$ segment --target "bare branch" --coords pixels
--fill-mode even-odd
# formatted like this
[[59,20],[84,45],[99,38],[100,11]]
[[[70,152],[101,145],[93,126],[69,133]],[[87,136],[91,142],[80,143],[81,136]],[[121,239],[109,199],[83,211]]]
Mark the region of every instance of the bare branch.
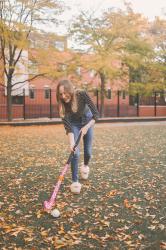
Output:
[[[33,79],[43,76],[47,75],[45,74],[47,73],[44,73],[36,75],[31,78],[29,78],[23,81],[17,82],[14,84],[11,85],[13,86],[24,83],[30,81],[35,80]],[[19,88],[20,88],[20,87],[19,86]]]

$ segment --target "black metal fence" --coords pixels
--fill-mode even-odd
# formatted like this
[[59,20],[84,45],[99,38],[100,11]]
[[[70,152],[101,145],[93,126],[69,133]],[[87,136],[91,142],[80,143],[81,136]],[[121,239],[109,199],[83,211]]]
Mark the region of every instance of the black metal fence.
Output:
[[[120,117],[143,116],[166,116],[166,97],[163,92],[155,92],[150,96],[145,96],[137,94],[136,95],[132,95],[125,91],[113,91],[109,90],[105,92],[104,109],[104,117]],[[56,99],[56,90],[46,88],[48,89],[33,89],[25,90],[20,94],[12,97],[12,107],[13,119],[29,119],[42,118],[46,117],[51,119],[52,118],[59,118],[58,109]],[[0,89],[0,120],[7,120],[7,97],[4,89]],[[100,112],[101,108],[101,103],[100,92],[97,90],[88,92],[93,101]]]

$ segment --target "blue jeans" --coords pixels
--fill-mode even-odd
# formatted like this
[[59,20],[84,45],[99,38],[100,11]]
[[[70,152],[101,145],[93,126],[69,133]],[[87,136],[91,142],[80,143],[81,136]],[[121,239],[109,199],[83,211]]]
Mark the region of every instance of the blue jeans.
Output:
[[[87,132],[86,135],[83,136],[84,154],[84,165],[88,165],[90,159],[92,154],[92,149],[93,131],[93,127],[90,127]],[[71,162],[72,180],[74,182],[78,181],[78,166],[80,155],[80,147],[78,146],[75,152]],[[72,131],[74,134],[74,136],[75,142],[78,137],[80,129],[85,125],[81,125],[83,124],[77,123],[79,124],[72,124]]]

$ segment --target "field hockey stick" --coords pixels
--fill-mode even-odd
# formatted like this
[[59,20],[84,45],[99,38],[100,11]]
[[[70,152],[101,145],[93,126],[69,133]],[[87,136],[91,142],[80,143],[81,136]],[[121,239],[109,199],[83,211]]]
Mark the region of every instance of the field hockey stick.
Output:
[[68,169],[74,154],[74,152],[79,143],[79,140],[80,142],[82,132],[80,132],[75,144],[73,148],[73,150],[70,154],[66,163],[58,179],[57,183],[54,188],[53,192],[49,201],[44,201],[44,209],[48,211],[50,211],[55,204],[56,197],[58,192],[60,188],[60,186]]

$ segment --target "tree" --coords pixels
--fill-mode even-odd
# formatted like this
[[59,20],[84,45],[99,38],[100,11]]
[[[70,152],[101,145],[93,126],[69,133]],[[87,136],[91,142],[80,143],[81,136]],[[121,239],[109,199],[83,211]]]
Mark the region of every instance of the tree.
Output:
[[[70,30],[70,35],[74,35],[75,39],[80,41],[81,46],[85,45],[86,47],[85,54],[80,54],[80,64],[83,68],[91,70],[93,69],[100,78],[101,83],[100,88],[101,105],[100,114],[102,117],[104,114],[104,101],[105,85],[108,77],[115,75],[116,69],[110,66],[112,62],[117,59],[115,53],[111,53],[113,50],[111,46],[116,38],[110,35],[108,31],[108,20],[104,16],[100,18],[96,18],[90,15],[86,15],[85,13],[81,13],[81,14],[73,24]],[[86,52],[89,55],[85,56]]]
[[117,79],[122,81],[124,83],[119,88],[127,88],[128,82],[128,70],[125,65],[131,68],[136,68],[142,64],[142,57],[144,52],[147,59],[147,54],[150,53],[149,43],[147,41],[143,36],[144,30],[147,28],[148,22],[144,17],[139,14],[133,12],[130,6],[126,5],[126,11],[119,10],[115,11],[111,9],[106,12],[99,18],[97,18],[92,15],[86,15],[85,13],[81,13],[79,17],[72,24],[70,32],[74,37],[82,45],[86,45],[85,50],[89,57],[82,56],[81,59],[82,59],[81,63],[84,67],[90,69],[94,69],[100,78],[101,84],[100,88],[101,96],[101,106],[100,115],[103,116],[104,114],[104,100],[105,86],[107,81],[113,82]]
[[[28,51],[29,45],[29,39],[31,32],[38,26],[36,25],[45,24],[48,22],[57,22],[57,16],[62,10],[62,6],[59,5],[58,1],[48,0],[2,0],[0,6],[0,58],[3,65],[4,72],[1,72],[5,75],[6,83],[5,87],[7,91],[7,106],[8,120],[11,121],[12,119],[12,92],[16,86],[19,88],[19,85],[24,83],[31,79],[27,78],[23,80],[17,80],[18,76],[22,74],[22,68],[26,69],[25,61],[27,60],[21,59],[25,56],[24,51]],[[36,75],[31,78],[38,77]]]
[[[137,29],[132,33],[129,39],[126,44],[126,51],[128,52],[124,57],[124,63],[128,66],[129,72],[129,84],[131,92],[134,93],[138,92],[147,95],[152,94],[153,90],[154,91],[160,90],[164,88],[164,78],[166,71],[165,64],[166,46],[165,48],[166,32],[166,24],[165,20],[161,20],[160,18],[156,17],[155,21],[149,21],[142,17],[142,24],[140,23],[141,19],[139,18],[140,21],[137,20],[137,26],[136,24]],[[128,9],[131,14],[133,13],[132,9],[128,5]],[[136,18],[132,19],[135,23]],[[137,14],[138,17],[141,14]]]
[[[127,59],[126,57],[125,63],[128,65],[130,74],[130,87],[131,91],[135,93],[138,92],[145,95],[150,95],[155,91],[160,91],[165,89],[166,83],[165,79],[166,71],[166,63],[165,59],[166,51],[165,43],[166,37],[166,24],[165,20],[161,20],[157,17],[153,22],[149,22],[148,26],[144,32],[139,34],[143,35],[143,39],[136,40],[140,43],[130,41],[129,45],[128,43],[129,55]],[[134,60],[131,59],[134,54]]]
[[151,24],[149,32],[153,40],[153,43],[154,57],[151,63],[149,71],[150,80],[152,84],[152,89],[156,91],[158,91],[165,90],[166,88],[166,20],[156,17],[154,21]]

